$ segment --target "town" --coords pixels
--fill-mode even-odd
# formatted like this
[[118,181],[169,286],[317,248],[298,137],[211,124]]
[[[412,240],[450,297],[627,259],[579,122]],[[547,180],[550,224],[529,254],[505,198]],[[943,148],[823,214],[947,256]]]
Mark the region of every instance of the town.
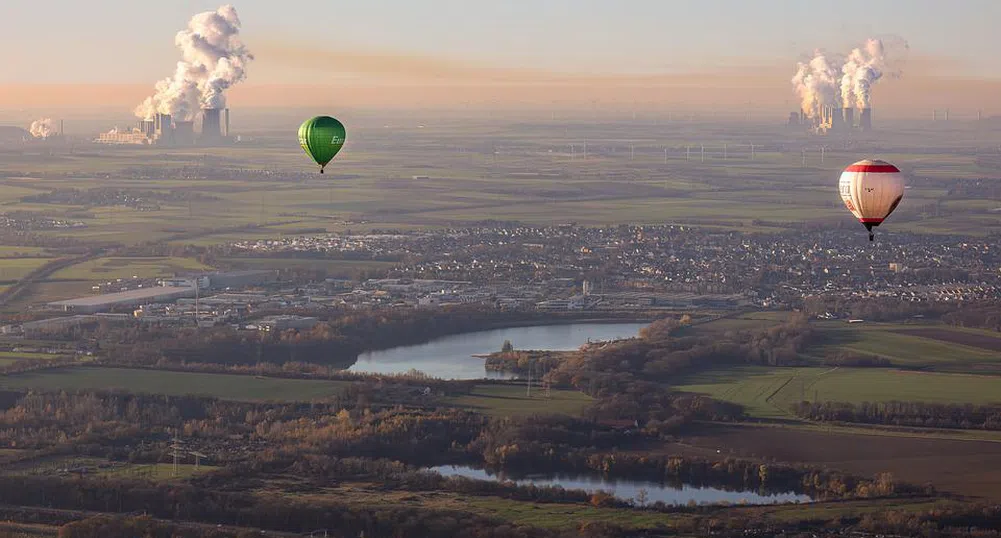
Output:
[[275,270],[229,271],[154,279],[119,279],[94,286],[97,295],[47,303],[36,310],[38,319],[3,329],[8,333],[36,331],[106,320],[213,325],[229,324],[257,330],[309,329],[325,311],[359,308],[433,308],[465,303],[506,310],[626,312],[727,311],[754,309],[797,308],[809,297],[850,299],[882,297],[911,302],[963,302],[997,297],[1001,287],[1001,261],[990,241],[900,234],[860,257],[858,238],[840,231],[795,232],[780,236],[698,231],[685,226],[640,226],[586,227],[565,225],[550,227],[499,226],[449,229],[437,231],[333,234],[238,242],[222,247],[258,257],[291,256],[396,262],[377,278],[329,278],[304,280]]

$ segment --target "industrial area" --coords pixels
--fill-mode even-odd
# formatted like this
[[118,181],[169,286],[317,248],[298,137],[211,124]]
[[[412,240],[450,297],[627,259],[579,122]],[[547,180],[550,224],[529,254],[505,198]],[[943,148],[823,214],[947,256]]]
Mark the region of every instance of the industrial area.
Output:
[[225,144],[230,141],[230,114],[228,108],[204,108],[201,112],[201,121],[200,130],[196,136],[193,120],[179,120],[169,114],[155,113],[152,118],[140,119],[135,127],[128,129],[115,128],[108,132],[100,134],[94,141],[101,144],[124,145],[203,146],[212,146]]
[[859,109],[859,115],[855,115],[855,108],[847,107],[842,108],[829,106],[820,106],[816,114],[812,114],[805,111],[794,111],[789,114],[788,125],[792,127],[807,127],[810,132],[817,134],[828,134],[845,133],[853,131],[870,131],[872,127],[872,109],[867,107]]

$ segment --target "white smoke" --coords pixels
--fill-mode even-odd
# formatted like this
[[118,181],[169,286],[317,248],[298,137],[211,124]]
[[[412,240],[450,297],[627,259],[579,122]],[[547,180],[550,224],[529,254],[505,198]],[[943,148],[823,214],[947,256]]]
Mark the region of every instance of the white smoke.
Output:
[[44,139],[59,134],[55,126],[55,122],[49,118],[43,118],[38,120],[33,121],[29,129],[29,133],[34,137]]
[[157,83],[154,94],[142,102],[134,111],[139,118],[150,119],[157,113],[171,115],[180,120],[192,120],[199,108],[221,108],[225,106],[225,90],[246,78],[246,65],[254,58],[238,38],[241,24],[234,6],[225,5],[216,10],[197,14],[188,22],[188,28],[177,33],[175,43],[182,52],[182,60],[178,62],[174,75]]
[[805,63],[799,62],[797,72],[791,81],[801,99],[801,108],[811,116],[818,112],[822,106],[830,105],[837,98],[836,81],[839,70],[836,64],[830,61],[823,51],[818,50],[810,61]]
[[823,106],[870,108],[872,86],[885,75],[898,76],[909,49],[907,42],[899,38],[870,38],[860,47],[854,49],[845,57],[830,55],[818,50],[810,61],[798,63],[798,69],[791,82],[802,103],[802,110],[811,117],[816,116]]

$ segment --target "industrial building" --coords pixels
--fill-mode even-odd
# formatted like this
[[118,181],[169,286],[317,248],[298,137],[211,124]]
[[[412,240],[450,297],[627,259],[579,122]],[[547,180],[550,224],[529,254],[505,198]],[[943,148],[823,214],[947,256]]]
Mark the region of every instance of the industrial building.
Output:
[[319,322],[318,318],[292,315],[278,315],[274,316],[269,316],[261,319],[256,322],[258,329],[262,331],[282,331],[291,329],[298,330],[309,330],[316,326]]
[[813,115],[805,111],[791,112],[787,124],[792,127],[806,127],[812,132],[818,134],[825,134],[844,133],[852,131],[868,131],[872,129],[872,108],[861,108],[857,117],[854,108],[843,108],[831,106],[823,106]]
[[0,334],[16,334],[33,335],[53,331],[57,331],[85,325],[99,323],[103,321],[113,323],[121,323],[129,321],[132,317],[127,314],[98,314],[94,315],[75,315],[25,322],[21,324],[7,325],[0,327]]
[[119,307],[134,307],[152,303],[173,301],[185,297],[195,297],[196,289],[192,287],[183,287],[165,286],[163,287],[144,288],[115,293],[104,294],[48,303],[48,307],[70,312],[85,314],[90,314],[107,311]]
[[201,132],[196,135],[194,121],[184,121],[174,118],[168,114],[155,114],[153,118],[139,120],[136,126],[130,129],[115,128],[108,132],[100,135],[94,142],[106,144],[155,145],[177,146],[216,145],[228,142],[230,138],[229,128],[230,120],[229,109],[205,108],[201,114]]
[[208,278],[209,287],[213,289],[239,288],[270,283],[277,280],[277,271],[271,270],[246,270],[239,271],[212,273],[204,276]]

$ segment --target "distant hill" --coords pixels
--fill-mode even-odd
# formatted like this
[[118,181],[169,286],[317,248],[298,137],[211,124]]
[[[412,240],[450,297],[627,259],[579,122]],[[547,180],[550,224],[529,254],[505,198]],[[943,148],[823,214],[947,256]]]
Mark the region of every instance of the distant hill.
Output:
[[22,128],[14,126],[0,126],[0,143],[21,142],[27,137],[31,137],[28,131]]

